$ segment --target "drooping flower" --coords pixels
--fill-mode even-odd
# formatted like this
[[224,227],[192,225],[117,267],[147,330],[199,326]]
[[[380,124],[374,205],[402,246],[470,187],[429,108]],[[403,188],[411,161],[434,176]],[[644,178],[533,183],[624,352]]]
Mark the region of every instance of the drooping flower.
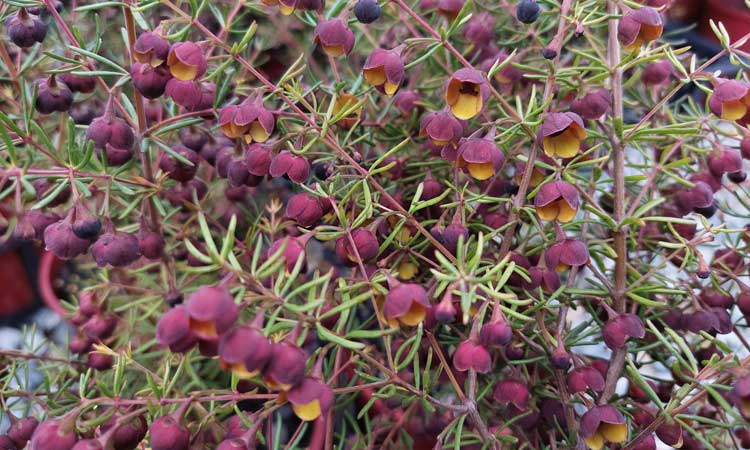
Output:
[[420,285],[413,283],[401,283],[395,280],[391,282],[391,288],[385,299],[383,306],[383,313],[387,321],[392,327],[396,327],[400,324],[411,326],[416,326],[424,319],[427,309],[430,305],[425,289]]
[[611,103],[611,93],[606,89],[600,88],[586,94],[581,98],[576,99],[571,102],[571,111],[579,115],[584,119],[589,120],[598,120],[605,114],[610,107]]
[[379,243],[373,232],[366,228],[357,228],[351,231],[351,240],[345,235],[340,237],[336,242],[336,254],[343,263],[352,266],[356,265],[360,261],[367,261],[375,257],[379,250]]
[[218,123],[223,134],[232,139],[242,137],[247,144],[255,142],[265,142],[273,132],[275,125],[275,119],[273,113],[266,109],[262,102],[262,95],[252,99],[248,98],[239,105],[229,105],[220,110]]
[[709,101],[709,109],[716,115],[725,120],[739,120],[746,116],[750,107],[750,85],[742,81],[736,80],[731,80],[715,79],[717,84]]
[[750,376],[744,376],[737,379],[729,395],[730,399],[740,412],[745,419],[750,420]]
[[578,114],[571,112],[564,113],[551,113],[545,119],[539,131],[539,140],[546,155],[550,157],[570,158],[576,156],[580,150],[581,141],[586,138],[586,133],[582,119]]
[[183,81],[191,81],[201,77],[206,72],[207,66],[207,61],[202,49],[199,45],[193,42],[186,41],[174,44],[170,49],[167,58],[167,65],[172,75],[177,79]]
[[642,44],[658,39],[661,35],[663,30],[663,23],[661,15],[656,9],[647,6],[643,6],[638,9],[629,11],[623,15],[618,24],[618,39],[627,51],[634,51],[640,48]]
[[158,34],[151,32],[144,32],[139,35],[133,46],[133,56],[135,60],[142,64],[147,64],[153,67],[161,66],[167,59],[169,53],[170,47],[169,43]]
[[591,450],[601,450],[607,442],[614,443],[620,443],[627,440],[628,430],[624,416],[615,408],[609,405],[601,405],[593,407],[582,416],[580,430],[586,444]]
[[557,180],[546,183],[540,187],[535,198],[535,206],[537,213],[542,220],[551,221],[556,220],[562,223],[569,223],[575,216],[580,205],[579,194],[573,185],[561,180]]
[[310,164],[304,156],[295,155],[289,151],[284,151],[273,157],[269,167],[269,175],[274,178],[286,175],[295,183],[302,183],[306,181],[309,175],[310,169]]
[[267,367],[263,372],[264,380],[270,389],[288,391],[303,380],[306,366],[307,356],[304,350],[288,339],[273,345],[271,357]]
[[332,57],[340,57],[349,54],[353,48],[355,40],[354,34],[351,30],[341,19],[335,18],[319,22],[314,29],[313,38],[313,43],[321,45],[326,54]]
[[584,243],[576,239],[566,238],[550,246],[545,252],[545,260],[547,267],[553,269],[558,272],[562,272],[571,267],[579,267],[588,264],[589,260],[589,254],[588,249]]
[[236,327],[223,334],[219,342],[218,353],[222,367],[230,370],[240,378],[252,378],[262,371],[270,361],[272,354],[272,345],[264,335],[259,327],[254,323],[249,325]]
[[395,94],[404,78],[405,72],[403,59],[400,54],[404,46],[400,46],[391,50],[387,50],[382,48],[376,48],[368,57],[363,67],[363,76],[367,82],[381,92],[391,96]]
[[491,368],[491,357],[485,346],[471,339],[467,339],[459,344],[453,355],[453,364],[457,371],[464,372],[471,369],[479,373],[488,373]]
[[295,414],[300,420],[307,421],[311,421],[316,419],[327,413],[333,405],[334,400],[333,391],[327,384],[316,378],[310,377],[306,377],[298,384],[287,392],[286,397],[289,401]]
[[209,340],[216,339],[233,325],[239,314],[239,309],[227,288],[222,286],[203,286],[189,296],[184,303],[190,318],[190,328],[199,338]]
[[529,404],[530,394],[527,383],[525,383],[516,379],[511,378],[507,379],[501,380],[495,385],[493,392],[493,399],[499,403],[504,404],[511,404],[520,411],[523,411],[527,409]]
[[620,313],[606,322],[602,329],[602,333],[605,344],[612,350],[624,347],[630,337],[640,339],[645,336],[645,328],[642,321],[637,315],[630,313]]
[[420,125],[420,136],[427,136],[431,142],[440,147],[450,144],[455,145],[461,138],[464,132],[464,127],[462,123],[447,111],[440,111],[426,114],[422,119]]
[[456,71],[446,83],[445,99],[455,117],[459,119],[466,120],[473,118],[480,113],[489,96],[489,87],[483,75],[478,70],[471,68],[463,68]]
[[478,180],[485,180],[493,176],[502,166],[505,160],[504,154],[500,151],[494,141],[494,127],[484,138],[472,137],[462,140],[458,148],[457,161],[457,167],[464,169],[474,178]]
[[26,48],[33,46],[35,43],[44,41],[47,31],[47,24],[37,16],[29,13],[25,8],[20,8],[17,14],[9,16],[4,23],[9,39],[19,47]]

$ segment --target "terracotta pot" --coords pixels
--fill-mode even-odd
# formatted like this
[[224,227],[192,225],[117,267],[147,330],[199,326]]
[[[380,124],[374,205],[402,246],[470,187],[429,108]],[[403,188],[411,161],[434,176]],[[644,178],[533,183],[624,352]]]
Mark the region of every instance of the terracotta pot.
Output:
[[[744,0],[708,0],[704,3],[702,14],[700,14],[699,30],[702,35],[718,43],[718,40],[710,26],[710,19],[716,23],[722,22],[728,33],[732,42],[738,40],[750,31],[750,9],[745,5]],[[750,40],[740,48],[746,51],[750,50]]]
[[44,251],[40,258],[37,283],[38,281],[39,294],[46,306],[62,317],[66,317],[67,312],[63,307],[60,300],[55,291],[53,285],[53,281],[58,275],[63,264],[63,261],[59,260],[55,255],[48,251]]

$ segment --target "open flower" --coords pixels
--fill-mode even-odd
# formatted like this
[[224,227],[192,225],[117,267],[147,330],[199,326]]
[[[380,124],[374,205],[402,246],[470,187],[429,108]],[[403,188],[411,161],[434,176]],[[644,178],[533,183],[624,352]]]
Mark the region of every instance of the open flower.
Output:
[[405,75],[404,63],[400,54],[404,46],[400,46],[394,49],[388,50],[381,48],[376,48],[368,57],[363,68],[363,76],[368,83],[389,96],[393,96],[398,89]]
[[209,340],[216,339],[233,325],[239,314],[238,308],[228,289],[222,286],[205,286],[192,293],[187,299],[185,305],[190,318],[190,328],[199,338]]
[[625,13],[619,22],[618,27],[618,39],[627,51],[634,51],[640,48],[642,44],[658,39],[661,35],[663,30],[663,23],[661,15],[656,9],[646,6],[642,6],[641,8]]
[[220,110],[218,123],[222,132],[226,136],[232,139],[242,137],[247,144],[255,142],[265,142],[274,130],[275,122],[274,116],[270,111],[266,109],[262,102],[262,95],[252,100],[248,97],[241,105],[229,105]]
[[354,34],[341,19],[335,18],[333,19],[323,20],[316,25],[313,35],[313,43],[321,45],[326,54],[332,57],[340,57],[349,54],[353,48],[355,40]]
[[316,419],[327,413],[333,405],[334,399],[332,389],[325,383],[313,377],[306,377],[301,382],[286,393],[287,400],[291,403],[294,413],[300,420],[307,421],[311,421]]
[[716,115],[725,120],[739,120],[746,116],[750,107],[750,85],[744,82],[737,80],[728,80],[716,79],[717,84],[709,101],[709,109]]
[[483,138],[473,137],[463,140],[458,148],[457,167],[464,169],[474,178],[478,180],[485,180],[493,176],[502,166],[505,160],[503,153],[499,150],[494,141],[494,128]]
[[422,119],[420,125],[420,136],[427,136],[431,142],[440,147],[450,144],[456,144],[461,138],[464,132],[464,127],[462,123],[447,111],[440,111],[426,114]]
[[566,238],[557,242],[548,248],[545,253],[545,260],[547,267],[553,269],[558,272],[562,272],[566,270],[570,267],[579,267],[588,264],[589,260],[589,253],[586,245],[582,242],[576,239]]
[[545,119],[540,129],[539,136],[545,154],[550,157],[571,158],[578,154],[582,140],[586,137],[586,133],[582,119],[578,114],[571,112],[564,113],[550,113]]
[[236,327],[224,334],[219,342],[218,352],[221,366],[230,370],[240,378],[252,378],[265,368],[271,357],[272,345],[263,334],[259,327],[252,325]]
[[599,450],[603,448],[606,442],[615,443],[620,443],[626,441],[628,434],[628,428],[624,417],[615,407],[608,405],[602,405],[593,407],[582,416],[580,430],[586,444],[591,450]]
[[395,280],[391,282],[391,288],[385,299],[383,306],[383,313],[387,321],[392,327],[396,327],[400,324],[411,326],[416,326],[424,319],[428,307],[430,306],[425,289],[420,285],[412,283],[401,283]]
[[170,49],[167,59],[167,64],[172,75],[179,80],[186,81],[194,80],[200,77],[206,72],[207,66],[207,61],[202,49],[198,44],[189,41],[174,44]]
[[537,213],[542,220],[550,221],[557,220],[563,223],[569,223],[575,216],[579,206],[579,196],[575,187],[568,183],[560,180],[557,180],[543,184],[535,196],[535,206]]
[[478,70],[471,68],[463,68],[456,71],[446,83],[445,99],[455,117],[459,119],[466,120],[476,116],[482,109],[489,95],[489,87],[484,77]]

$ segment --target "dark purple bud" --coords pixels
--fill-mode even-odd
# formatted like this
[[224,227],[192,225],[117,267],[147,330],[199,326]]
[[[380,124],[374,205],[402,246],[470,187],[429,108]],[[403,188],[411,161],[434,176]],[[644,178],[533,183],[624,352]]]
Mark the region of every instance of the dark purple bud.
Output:
[[180,159],[166,152],[162,152],[159,158],[159,168],[166,173],[171,178],[180,182],[186,182],[195,177],[199,164],[199,156],[194,150],[182,145],[176,145],[171,149],[182,158]]
[[105,233],[99,237],[92,247],[92,255],[100,267],[108,265],[115,267],[121,267],[126,266],[134,262],[141,256],[138,239],[135,235],[128,233],[115,231],[114,229]]
[[32,46],[36,43],[44,40],[47,30],[47,25],[37,16],[29,13],[25,8],[21,8],[16,15],[9,16],[4,23],[9,39],[16,45],[23,48],[27,48]]
[[550,361],[553,367],[559,370],[567,371],[571,364],[571,357],[565,348],[565,346],[560,341],[550,356]]
[[88,338],[97,341],[104,341],[112,335],[116,326],[117,326],[118,320],[117,316],[109,314],[96,313],[83,325],[82,330]]
[[144,227],[143,226],[137,237],[139,250],[142,256],[148,259],[154,260],[159,259],[163,256],[165,244],[163,236],[159,233],[151,231]]
[[81,335],[77,335],[72,337],[69,343],[69,348],[70,352],[74,354],[81,355],[90,351],[93,345],[93,341],[87,337]]
[[98,353],[94,351],[88,353],[87,366],[88,367],[98,371],[104,371],[109,370],[112,368],[114,361],[112,356],[107,354]]
[[321,203],[318,197],[306,192],[302,192],[291,197],[288,202],[286,208],[285,217],[295,220],[300,227],[312,227],[321,219],[324,213]]
[[73,99],[73,94],[69,87],[64,83],[56,79],[55,74],[47,78],[36,80],[37,94],[35,105],[36,110],[42,114],[49,114],[56,111],[61,112],[68,111],[72,105]]
[[97,237],[102,228],[102,224],[100,219],[92,214],[86,207],[79,203],[75,207],[74,213],[75,217],[72,224],[72,228],[77,237],[89,240]]
[[131,69],[131,76],[134,87],[145,97],[149,99],[155,99],[161,97],[165,92],[167,84],[172,77],[168,69],[163,66],[154,67],[149,64],[134,63]]
[[96,87],[97,79],[93,76],[77,75],[70,72],[59,74],[59,79],[68,86],[69,89],[74,92],[89,93],[93,92]]
[[516,18],[523,23],[528,24],[534,23],[538,18],[541,12],[541,9],[536,0],[521,0],[518,4],[516,8]]
[[381,14],[381,8],[376,0],[358,0],[353,9],[355,16],[360,23],[369,24],[377,20]]
[[65,218],[48,226],[44,231],[44,238],[45,248],[53,253],[59,258],[65,260],[73,258],[86,252],[90,246],[90,241],[76,236],[72,228],[72,214],[69,213]]
[[674,66],[667,58],[659,61],[652,63],[645,67],[641,75],[641,81],[648,86],[655,86],[667,82],[674,73]]

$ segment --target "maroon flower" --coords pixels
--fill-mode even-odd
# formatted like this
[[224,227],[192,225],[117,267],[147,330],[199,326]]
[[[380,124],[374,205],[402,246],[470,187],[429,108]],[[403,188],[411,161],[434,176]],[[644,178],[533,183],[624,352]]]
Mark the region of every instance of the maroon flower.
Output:
[[712,96],[709,101],[709,109],[716,115],[725,120],[738,120],[744,118],[750,108],[750,85],[742,81],[736,80],[732,80],[716,79],[715,82],[719,84],[715,86]]
[[674,73],[674,67],[669,59],[664,59],[650,64],[645,67],[641,75],[641,81],[648,86],[656,86],[667,82]]
[[176,145],[171,149],[183,159],[178,159],[174,156],[166,152],[162,152],[158,161],[159,168],[166,173],[171,178],[180,182],[186,182],[194,178],[197,171],[200,159],[196,152],[182,145]]
[[332,408],[334,401],[333,390],[325,383],[315,378],[307,377],[296,386],[287,392],[286,397],[291,404],[294,412],[300,420],[307,421],[311,421],[326,414]]
[[379,244],[375,235],[368,228],[357,228],[351,231],[351,240],[345,235],[340,237],[336,242],[336,254],[343,263],[354,267],[359,261],[365,262],[373,258],[378,254],[379,248]]
[[291,273],[301,255],[303,259],[302,266],[304,269],[305,263],[304,258],[307,239],[303,237],[286,237],[277,240],[272,244],[267,253],[267,257],[269,258],[277,252],[283,247],[281,257],[285,262],[286,270]]
[[589,261],[589,253],[586,245],[582,242],[575,239],[566,238],[549,247],[545,253],[545,260],[547,267],[552,268],[558,272],[566,271],[569,267],[578,267],[587,265]]
[[59,258],[64,260],[71,259],[87,251],[91,243],[89,240],[80,238],[73,232],[72,225],[73,211],[72,209],[65,218],[46,227],[44,231],[44,238],[45,248],[53,253]]
[[342,20],[337,18],[320,21],[314,29],[313,38],[313,43],[321,45],[323,49],[329,56],[336,57],[340,57],[349,54],[353,48],[355,40],[354,34]]
[[167,65],[172,75],[177,79],[183,81],[190,81],[198,79],[206,72],[207,66],[207,61],[202,49],[198,44],[189,41],[174,44],[170,49],[167,58]]
[[139,242],[136,236],[132,234],[111,229],[99,237],[92,247],[92,255],[100,268],[109,265],[116,267],[121,267],[126,266],[136,261],[140,256]]
[[437,146],[441,147],[448,144],[456,144],[461,138],[464,132],[464,127],[461,122],[446,111],[427,113],[421,120],[420,129],[420,136],[426,136]]
[[495,17],[491,14],[487,12],[482,12],[473,16],[466,25],[463,31],[463,36],[470,42],[476,46],[483,46],[494,40],[495,34],[494,28],[496,23]]
[[186,299],[185,306],[190,318],[190,328],[199,338],[207,340],[216,339],[233,325],[238,316],[238,308],[228,289],[222,286],[204,286],[195,291]]
[[540,187],[536,195],[534,203],[537,213],[542,220],[551,221],[556,220],[562,223],[568,223],[574,218],[578,210],[580,202],[578,191],[570,184],[564,181],[558,180],[546,183]]
[[488,373],[491,368],[491,357],[487,349],[482,345],[476,342],[471,339],[467,339],[459,344],[453,355],[453,366],[460,372],[464,372],[468,370],[474,370],[478,373]]
[[307,179],[309,175],[310,169],[309,163],[305,157],[296,155],[289,151],[283,151],[274,157],[269,167],[269,175],[275,178],[287,175],[294,183],[304,183]]
[[92,121],[87,130],[86,135],[86,139],[94,142],[94,147],[98,155],[106,154],[107,163],[112,166],[118,166],[126,163],[132,158],[135,139],[134,131],[125,121],[114,116],[110,103],[102,116]]
[[284,341],[273,345],[272,350],[272,355],[267,367],[263,371],[264,380],[269,389],[285,391],[288,391],[303,380],[305,373],[307,355],[304,350],[288,341]]
[[401,283],[397,281],[393,281],[389,292],[386,296],[383,306],[383,313],[385,318],[392,327],[397,327],[401,324],[409,326],[416,326],[424,319],[427,309],[430,305],[425,289],[420,285],[412,283]]
[[420,95],[417,91],[411,90],[400,90],[394,98],[393,104],[405,115],[410,116],[413,112],[419,108]]
[[580,424],[580,432],[587,446],[592,450],[601,450],[604,446],[606,442],[615,443],[621,443],[627,440],[628,432],[628,428],[624,417],[615,407],[608,405],[600,405],[593,407],[582,416]]
[[513,329],[508,322],[504,315],[499,308],[494,308],[491,319],[481,327],[479,336],[481,343],[487,346],[504,346],[510,343],[513,333]]
[[245,164],[249,173],[255,176],[262,177],[268,175],[270,167],[273,157],[273,153],[268,148],[258,144],[253,144],[249,146],[244,155],[245,159]]
[[147,64],[153,67],[161,66],[167,59],[170,49],[169,43],[156,33],[150,32],[144,32],[139,35],[133,46],[133,56],[135,60],[142,64]]
[[7,436],[15,445],[19,449],[23,449],[28,442],[39,424],[38,420],[32,416],[21,418],[13,421],[7,431]]
[[567,375],[567,387],[571,394],[582,392],[585,392],[588,388],[595,392],[601,392],[605,386],[605,380],[603,376],[596,368],[589,366],[583,366],[575,369]]
[[164,416],[157,419],[150,425],[149,430],[150,439],[149,443],[152,450],[187,450],[189,445],[190,438],[190,434],[187,428],[180,423],[182,418],[182,407],[171,415]]
[[494,129],[483,138],[474,137],[462,140],[458,148],[457,166],[466,170],[474,178],[478,180],[485,180],[493,176],[502,166],[505,160],[503,153],[499,150],[494,141]]
[[262,371],[270,361],[272,354],[272,345],[264,335],[259,327],[253,325],[235,327],[223,335],[219,342],[218,353],[222,367],[230,370],[240,378],[252,378]]
[[76,433],[75,424],[76,414],[72,413],[59,419],[47,419],[40,423],[35,429],[28,444],[29,450],[70,450],[78,440]]
[[618,41],[629,51],[634,51],[640,48],[642,44],[658,39],[661,35],[663,30],[663,22],[660,13],[653,8],[647,6],[643,6],[638,9],[629,11],[625,13],[618,23]]
[[310,227],[314,225],[323,217],[324,213],[322,203],[318,197],[307,192],[302,192],[291,197],[287,204],[285,217],[295,220],[300,227]]
[[734,300],[731,295],[721,292],[715,289],[706,288],[701,291],[700,295],[700,299],[707,305],[711,307],[717,307],[726,309],[731,308],[734,304]]
[[713,189],[707,183],[700,181],[694,181],[694,186],[686,190],[679,191],[675,196],[675,202],[682,214],[686,214],[694,210],[698,212],[708,210],[714,205]]
[[254,142],[265,142],[273,132],[275,125],[275,120],[274,116],[270,111],[266,109],[262,102],[262,96],[260,95],[252,100],[248,97],[244,102],[239,105],[229,105],[220,110],[218,123],[223,134],[231,139],[242,137],[247,144]]
[[73,92],[89,93],[93,92],[96,87],[97,77],[82,75],[77,75],[70,72],[59,74],[59,79]]
[[192,332],[190,324],[190,316],[187,310],[182,304],[165,313],[160,319],[157,325],[156,334],[156,340],[162,346],[167,347],[174,352],[185,352],[194,346],[197,341],[196,335]]
[[722,148],[708,156],[708,167],[711,174],[720,179],[725,174],[733,174],[742,172],[743,168],[742,159],[740,153],[735,150],[726,148]]
[[605,114],[610,107],[612,101],[610,92],[604,88],[600,88],[586,94],[582,98],[573,100],[571,104],[571,111],[577,114],[587,120],[598,120]]
[[645,337],[645,329],[642,321],[637,315],[629,313],[625,313],[617,315],[606,322],[602,329],[602,333],[605,343],[609,348],[614,350],[624,347],[629,338],[634,338],[641,339]]
[[506,379],[498,382],[495,386],[493,392],[493,399],[499,403],[504,404],[511,404],[520,411],[525,411],[528,407],[530,397],[530,393],[526,383],[516,379]]
[[363,69],[363,73],[365,80],[379,91],[392,97],[395,94],[403,80],[405,74],[404,63],[400,54],[404,46],[400,46],[391,50],[380,48],[374,49],[365,62]]
[[182,80],[177,78],[173,78],[168,81],[164,92],[177,104],[189,110],[198,110],[201,105],[202,105],[204,92],[203,87],[200,83],[194,80]]
[[583,122],[580,116],[573,112],[568,112],[564,113],[551,113],[547,115],[539,131],[539,135],[538,140],[541,144],[546,155],[550,157],[570,158],[575,156],[579,153],[582,140],[586,137],[586,133]]
[[489,87],[484,77],[478,70],[471,68],[463,68],[456,71],[446,83],[445,99],[455,117],[459,119],[466,120],[476,116],[481,111],[489,96]]
[[737,379],[729,395],[730,399],[740,412],[745,419],[750,420],[750,376],[744,376]]

